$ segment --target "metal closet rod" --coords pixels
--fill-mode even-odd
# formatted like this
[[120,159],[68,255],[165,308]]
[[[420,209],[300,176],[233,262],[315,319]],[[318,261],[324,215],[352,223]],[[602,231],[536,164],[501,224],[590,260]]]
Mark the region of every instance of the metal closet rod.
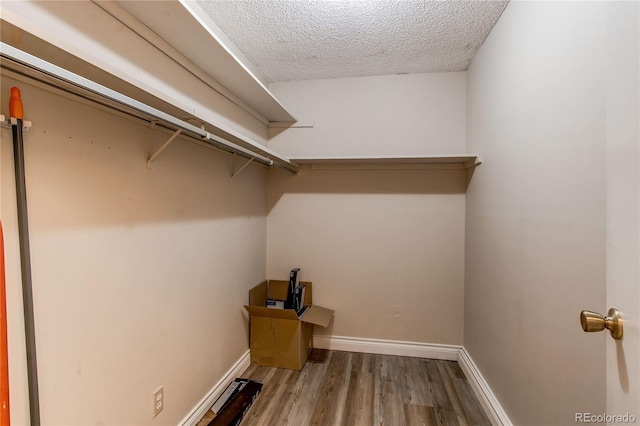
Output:
[[[65,69],[64,69],[0,41],[0,57],[18,64],[67,84],[86,91],[137,112],[147,121],[149,116],[155,121],[161,121],[182,130],[191,136],[210,145],[221,148],[229,152],[236,153],[255,160],[267,166],[276,166],[295,173],[299,168],[287,160],[279,159],[274,160],[245,148],[196,126],[106,87],[92,81]],[[117,109],[111,105],[107,106]]]

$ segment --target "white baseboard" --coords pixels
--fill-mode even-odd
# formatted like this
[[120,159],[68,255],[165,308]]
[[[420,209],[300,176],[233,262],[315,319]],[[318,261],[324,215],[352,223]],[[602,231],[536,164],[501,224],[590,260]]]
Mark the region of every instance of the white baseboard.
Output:
[[214,403],[218,397],[234,379],[242,374],[250,365],[250,352],[248,349],[213,387],[209,391],[203,398],[189,413],[178,425],[181,426],[195,426],[202,418]]
[[454,345],[430,344],[414,342],[394,341],[386,340],[357,338],[338,336],[314,336],[313,344],[316,348],[342,351],[368,353],[426,358],[446,360],[458,360],[458,352],[461,347]]
[[501,426],[508,426],[512,425],[506,413],[503,409],[476,365],[464,347],[460,347],[458,362],[473,390],[480,402],[492,425]]

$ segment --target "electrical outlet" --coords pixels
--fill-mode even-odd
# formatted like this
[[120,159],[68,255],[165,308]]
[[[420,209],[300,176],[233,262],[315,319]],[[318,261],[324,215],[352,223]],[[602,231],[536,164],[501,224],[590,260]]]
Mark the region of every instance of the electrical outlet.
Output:
[[163,410],[164,406],[164,395],[163,390],[164,392],[163,386],[160,386],[153,394],[153,418],[154,418]]

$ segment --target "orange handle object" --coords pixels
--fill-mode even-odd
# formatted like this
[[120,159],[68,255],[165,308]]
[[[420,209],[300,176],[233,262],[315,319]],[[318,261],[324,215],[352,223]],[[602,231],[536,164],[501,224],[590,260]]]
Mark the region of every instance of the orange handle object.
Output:
[[2,226],[0,221],[0,426],[10,426],[9,394],[8,363],[7,319],[6,314],[6,296],[5,273],[4,250],[4,244]]
[[23,105],[19,88],[13,86],[10,91],[10,95],[9,108],[10,116],[17,119],[23,119],[24,117]]

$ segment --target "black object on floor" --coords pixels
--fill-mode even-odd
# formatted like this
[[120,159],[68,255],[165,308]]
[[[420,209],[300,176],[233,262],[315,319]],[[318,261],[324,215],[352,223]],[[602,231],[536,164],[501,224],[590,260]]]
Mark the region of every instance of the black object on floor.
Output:
[[[263,384],[259,382],[251,380],[247,380],[247,383],[229,399],[221,410],[207,426],[238,426],[251,405],[262,389]],[[247,379],[239,379],[244,381]]]

